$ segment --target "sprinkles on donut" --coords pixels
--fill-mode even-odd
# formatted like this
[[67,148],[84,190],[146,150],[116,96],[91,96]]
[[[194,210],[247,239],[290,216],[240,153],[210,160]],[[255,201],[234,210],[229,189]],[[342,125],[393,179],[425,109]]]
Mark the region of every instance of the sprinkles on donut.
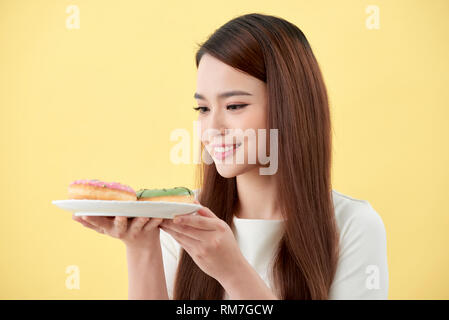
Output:
[[90,180],[77,180],[70,183],[68,190],[69,199],[78,199],[101,200],[112,200],[135,201],[137,200],[136,193],[130,186],[124,185],[117,182],[108,182],[102,181],[95,179]]

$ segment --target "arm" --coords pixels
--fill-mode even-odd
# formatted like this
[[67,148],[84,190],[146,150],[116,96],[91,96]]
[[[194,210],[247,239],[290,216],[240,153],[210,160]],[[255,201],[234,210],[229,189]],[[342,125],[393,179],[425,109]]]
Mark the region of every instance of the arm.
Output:
[[116,216],[112,221],[109,217],[93,216],[88,216],[78,217],[73,214],[72,219],[79,222],[85,226],[98,232],[121,240],[125,242],[128,266],[129,290],[129,299],[169,299],[165,277],[159,227],[163,220],[162,218],[135,217],[130,222],[126,216]]
[[223,287],[232,299],[278,299],[275,295],[245,258],[241,252],[232,230],[224,221],[220,219],[208,208],[202,207],[197,211],[198,215],[186,215],[181,217],[177,217],[174,221],[166,220],[160,225],[161,229],[172,236],[186,251],[203,272],[216,279]]
[[151,248],[136,249],[130,247],[126,247],[128,267],[128,280],[129,284],[128,291],[128,299],[133,300],[141,299],[162,300],[169,300],[168,296],[164,270],[160,243],[159,238]]
[[238,272],[233,273],[233,275],[221,281],[219,281],[229,296],[229,299],[234,300],[279,300],[279,299],[266,284],[253,267],[245,260],[244,260]]
[[364,204],[354,208],[352,213],[346,221],[342,222],[341,231],[341,250],[339,262],[333,282],[329,292],[329,300],[384,300],[388,299],[388,284],[387,241],[385,226],[379,214],[374,210],[370,204]]

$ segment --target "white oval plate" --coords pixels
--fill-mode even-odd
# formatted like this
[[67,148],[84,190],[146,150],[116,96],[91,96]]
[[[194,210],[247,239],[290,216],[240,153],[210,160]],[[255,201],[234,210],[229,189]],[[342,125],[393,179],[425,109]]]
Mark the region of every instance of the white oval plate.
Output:
[[54,200],[51,202],[60,208],[68,211],[75,212],[75,216],[116,216],[139,217],[151,217],[172,219],[176,216],[195,212],[202,207],[200,204],[159,201],[129,201],[107,200],[83,200],[69,199],[67,200]]

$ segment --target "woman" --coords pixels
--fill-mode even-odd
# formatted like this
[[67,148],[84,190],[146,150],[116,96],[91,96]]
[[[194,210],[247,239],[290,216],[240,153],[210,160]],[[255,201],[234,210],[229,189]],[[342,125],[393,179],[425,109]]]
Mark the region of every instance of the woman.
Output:
[[[263,14],[248,14],[233,19],[214,32],[200,47],[196,56],[198,72],[196,98],[203,150],[214,161],[200,164],[197,198],[203,207],[194,215],[188,215],[172,220],[134,218],[129,227],[121,216],[107,222],[98,217],[87,217],[84,225],[120,238],[126,243],[129,269],[130,299],[387,299],[388,281],[385,229],[381,218],[367,201],[352,198],[331,189],[331,125],[327,93],[320,69],[309,44],[301,30],[284,19]],[[270,162],[277,162],[273,171],[263,175],[261,170],[271,166],[259,158],[250,163],[249,158],[256,153],[259,157],[261,149],[268,150]],[[258,129],[266,129],[266,136],[246,134],[247,130],[259,133]],[[244,162],[226,162],[227,158],[239,159]],[[268,135],[274,129],[277,135]]]

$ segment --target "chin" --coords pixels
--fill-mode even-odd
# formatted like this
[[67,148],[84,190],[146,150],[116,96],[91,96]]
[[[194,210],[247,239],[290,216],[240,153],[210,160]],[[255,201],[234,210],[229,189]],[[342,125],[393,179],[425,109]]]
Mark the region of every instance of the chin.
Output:
[[232,178],[245,173],[251,170],[253,166],[252,165],[248,165],[240,164],[241,165],[233,164],[225,164],[215,163],[216,168],[218,173],[223,177],[226,178]]

